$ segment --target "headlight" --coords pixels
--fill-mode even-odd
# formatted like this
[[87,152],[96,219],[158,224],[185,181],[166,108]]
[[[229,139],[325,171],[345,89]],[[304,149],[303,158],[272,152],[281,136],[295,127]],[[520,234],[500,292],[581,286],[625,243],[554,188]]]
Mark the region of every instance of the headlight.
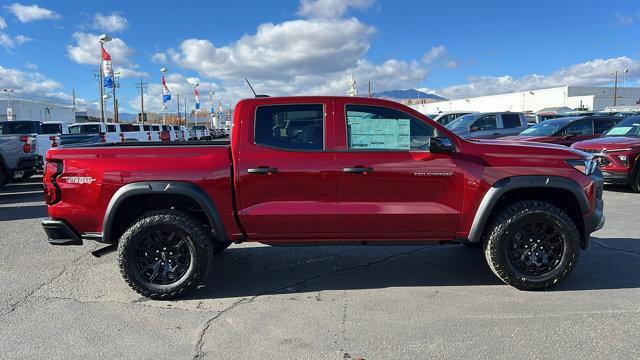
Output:
[[575,160],[567,160],[566,162],[575,169],[579,171],[585,175],[588,176],[592,174],[596,171],[597,167],[597,163],[592,158],[587,159]]

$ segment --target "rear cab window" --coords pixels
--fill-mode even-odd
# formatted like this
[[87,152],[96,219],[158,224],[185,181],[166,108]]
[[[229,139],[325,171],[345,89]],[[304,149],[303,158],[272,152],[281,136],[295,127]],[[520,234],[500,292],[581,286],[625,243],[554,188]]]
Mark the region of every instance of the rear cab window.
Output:
[[50,123],[46,123],[48,124],[42,124],[41,126],[42,132],[42,134],[53,135],[61,134],[62,132],[62,124]]
[[324,107],[322,104],[296,104],[294,105],[264,105],[256,107],[256,112],[254,126],[254,142],[256,145],[286,150],[302,150],[317,151],[324,150],[324,128],[325,130]]
[[100,133],[100,125],[96,124],[92,124],[88,125],[87,124],[83,125],[74,125],[70,126],[69,130],[70,134],[82,134],[91,133],[95,134],[96,133]]
[[116,125],[108,125],[106,126],[107,132],[111,133],[116,132]]
[[366,105],[346,105],[347,144],[350,151],[365,151],[369,150],[382,151],[428,151],[431,139],[434,135],[435,129],[421,120],[400,111],[385,107]]

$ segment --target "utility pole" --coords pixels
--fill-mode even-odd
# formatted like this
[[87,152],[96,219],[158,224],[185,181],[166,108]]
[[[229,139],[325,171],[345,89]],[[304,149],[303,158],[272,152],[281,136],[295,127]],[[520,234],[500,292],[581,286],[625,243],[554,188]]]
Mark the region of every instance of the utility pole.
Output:
[[73,107],[74,115],[75,117],[76,105],[76,99],[75,88],[73,88],[72,91],[73,103]]
[[614,95],[613,106],[615,107],[617,104],[617,92],[618,76],[618,72],[616,69],[615,74],[615,80],[614,91]]
[[140,92],[141,108],[141,118],[140,120],[143,125],[144,123],[144,92],[145,88],[148,83],[144,83],[143,81],[140,81],[138,85],[137,83],[136,86]]
[[184,105],[184,122],[186,126],[187,120],[187,101],[185,98]]
[[120,74],[118,73],[113,73],[112,86],[113,106],[114,109],[113,120],[116,123],[120,122],[119,121],[119,117],[118,113],[119,111],[117,106],[116,91],[116,87],[118,86],[117,77],[116,75]]
[[177,93],[176,92],[177,102],[177,117],[178,121],[181,119],[180,114],[180,103],[179,98],[180,100],[179,95],[181,94]]

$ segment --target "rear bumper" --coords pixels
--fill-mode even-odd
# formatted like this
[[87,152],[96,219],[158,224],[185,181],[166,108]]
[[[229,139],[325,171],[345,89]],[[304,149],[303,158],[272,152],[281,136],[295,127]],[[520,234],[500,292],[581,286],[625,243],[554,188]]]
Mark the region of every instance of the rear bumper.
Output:
[[60,220],[42,220],[42,226],[44,230],[47,235],[49,243],[55,245],[82,245],[83,243],[81,238],[73,228],[65,222]]
[[34,171],[37,169],[39,161],[38,162],[38,157],[34,156],[28,156],[30,157],[25,157],[18,159],[17,164],[17,169],[15,170],[22,171]]

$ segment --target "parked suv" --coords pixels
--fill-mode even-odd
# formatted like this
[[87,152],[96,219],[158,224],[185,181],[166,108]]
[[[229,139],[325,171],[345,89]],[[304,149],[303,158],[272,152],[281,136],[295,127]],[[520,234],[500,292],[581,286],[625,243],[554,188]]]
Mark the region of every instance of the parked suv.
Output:
[[599,138],[575,143],[572,147],[583,151],[592,154],[603,173],[604,181],[608,183],[630,185],[634,191],[640,192],[640,116],[635,116],[624,119],[605,133]]
[[523,113],[507,112],[496,112],[492,113],[475,113],[462,116],[446,126],[447,128],[463,138],[488,139],[502,137],[512,135],[517,135],[528,127],[526,118]]
[[601,116],[597,117],[566,117],[547,120],[531,127],[523,131],[518,135],[501,138],[501,140],[509,140],[538,142],[551,143],[568,146],[576,142],[582,141],[598,137],[624,119],[617,117],[608,117]]

